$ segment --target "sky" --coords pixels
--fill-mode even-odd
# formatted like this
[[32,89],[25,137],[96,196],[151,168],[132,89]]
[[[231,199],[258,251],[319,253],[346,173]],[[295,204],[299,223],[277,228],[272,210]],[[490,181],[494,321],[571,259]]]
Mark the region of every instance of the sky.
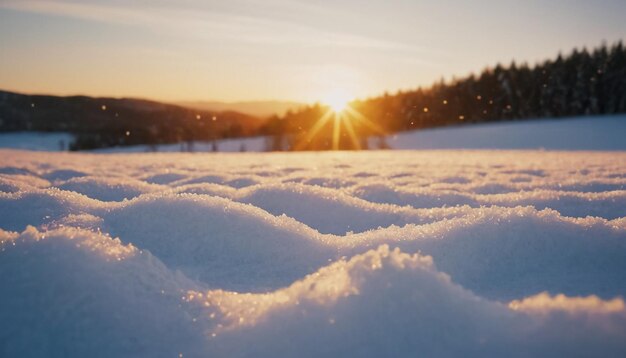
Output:
[[534,63],[585,46],[593,48],[605,41],[610,44],[626,38],[626,0],[575,1],[571,0],[537,1],[490,0],[476,1],[446,0],[434,1],[412,0],[220,0],[0,0],[0,89],[31,93],[149,98],[168,101],[220,100],[227,101],[266,100],[323,101],[329,93],[339,93],[352,98],[362,98],[429,85],[442,78],[462,77],[497,63],[523,62]]

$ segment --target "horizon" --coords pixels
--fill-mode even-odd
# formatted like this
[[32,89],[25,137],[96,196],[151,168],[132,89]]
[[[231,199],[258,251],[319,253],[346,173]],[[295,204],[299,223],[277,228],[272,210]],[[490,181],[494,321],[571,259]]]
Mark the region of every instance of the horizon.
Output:
[[292,102],[295,104],[310,104],[310,103],[279,99],[259,99],[237,100],[227,101],[210,99],[201,99],[193,100],[185,99],[172,101],[168,100],[164,100],[146,97],[128,96],[95,95],[83,93],[72,93],[64,94],[36,92],[26,92],[8,89],[6,88],[0,88],[0,92],[14,93],[16,94],[28,96],[48,96],[65,98],[78,97],[87,97],[97,99],[108,99],[121,100],[125,99],[132,100],[139,100],[178,105],[187,103],[188,104],[208,104],[212,103],[221,104],[253,104],[257,103],[262,104],[275,102],[278,103],[288,103]]
[[[317,99],[313,101],[300,101],[291,99],[269,98],[257,98],[225,100],[211,98],[197,99],[185,99],[171,100],[149,97],[118,95],[94,95],[82,92],[72,93],[33,92],[14,90],[0,87],[0,91],[15,93],[22,95],[33,96],[78,97],[84,97],[121,100],[119,99],[141,100],[173,104],[177,105],[206,104],[221,104],[226,105],[249,104],[290,103],[297,105],[312,105],[316,104],[333,105],[322,99]],[[500,62],[493,64],[484,66],[483,68],[471,71],[462,75],[451,74],[447,79],[443,76],[429,83],[409,87],[386,90],[361,97],[354,97],[347,98],[342,102],[363,101],[381,97],[385,95],[430,88],[441,81],[446,84],[450,84],[456,81],[462,80],[478,75],[484,71],[492,69],[499,65],[507,67],[512,63],[529,65],[532,68],[547,61],[554,61],[557,56],[566,56],[577,50],[582,50],[593,51],[601,46],[612,46],[625,40],[619,39],[612,42],[603,40],[596,46],[590,46],[574,47],[567,51],[563,50],[559,50],[554,56],[536,60],[535,62],[521,61],[513,59],[509,63]]]
[[463,78],[499,63],[506,65],[511,62],[535,64],[578,48],[595,48],[603,42],[613,43],[625,39],[626,27],[618,15],[626,11],[626,4],[611,0],[590,4],[573,4],[564,0],[552,4],[500,2],[472,5],[453,1],[445,4],[377,3],[359,9],[352,0],[332,4],[321,0],[314,3],[274,1],[256,4],[237,1],[226,4],[186,1],[174,10],[163,2],[124,4],[120,2],[28,1],[3,0],[0,5],[0,47],[6,48],[0,72],[0,86],[7,91],[65,96],[78,95],[118,98],[137,98],[171,103],[216,101],[226,103],[284,101],[303,103],[329,102],[328,93],[341,93],[341,97],[362,99],[431,85],[442,79]]

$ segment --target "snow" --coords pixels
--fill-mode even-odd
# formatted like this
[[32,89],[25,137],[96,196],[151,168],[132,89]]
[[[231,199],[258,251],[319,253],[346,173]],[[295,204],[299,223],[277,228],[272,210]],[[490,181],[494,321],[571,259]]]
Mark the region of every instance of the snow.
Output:
[[42,153],[3,150],[0,175],[1,285],[9,294],[0,298],[0,348],[4,356],[81,355],[120,356],[149,355],[269,356],[492,355],[515,354],[524,355],[619,355],[626,350],[626,311],[624,305],[626,266],[626,229],[625,208],[626,154],[617,152],[465,151],[273,154],[157,154],[113,155]]
[[147,145],[138,145],[98,149],[92,151],[98,153],[131,153],[154,152],[211,152],[215,151],[222,152],[266,152],[268,137],[251,137],[249,138],[225,139],[216,140],[215,142],[207,141],[192,141],[190,146],[188,142],[177,144],[163,144],[151,146]]
[[[386,142],[391,149],[540,149],[563,150],[626,150],[626,142],[623,138],[626,131],[626,116],[621,115],[613,116],[594,116],[574,118],[530,120],[481,124],[475,124],[464,126],[445,128],[437,128],[411,132],[404,132],[386,137]],[[370,138],[369,148],[378,148],[379,138]]]
[[73,141],[74,137],[69,133],[57,133],[35,132],[6,132],[4,133],[0,133],[0,148],[6,148],[43,151],[60,151],[63,145],[63,150],[67,150],[69,144]]
[[188,357],[499,356],[625,356],[626,347],[626,151],[458,150],[298,153],[147,153],[125,154],[60,153],[0,149],[0,356]]
[[[419,149],[539,149],[562,150],[626,150],[626,141],[622,139],[626,131],[626,115],[614,115],[612,116],[592,116],[556,119],[544,119],[476,124],[454,127],[428,129],[417,131],[402,132],[384,136],[385,143],[392,149],[408,150]],[[265,152],[272,138],[259,136],[255,137],[217,140],[215,142],[197,141],[174,144],[146,145],[138,145],[106,148],[90,151],[97,153],[189,152],[213,152],[215,148],[219,152]],[[51,151],[59,151],[61,141],[66,151],[74,136],[68,133],[16,132],[18,133],[0,133],[0,148]],[[379,149],[380,137],[372,137],[367,140],[370,149]]]
[[[74,136],[69,133],[23,132],[6,132],[0,134],[0,148],[29,150],[40,151],[65,151],[69,149],[69,144],[73,142]],[[138,145],[98,149],[92,151],[99,153],[131,153],[154,152],[213,152],[213,142],[197,141],[193,141],[190,147],[188,143],[172,144],[164,144],[152,146],[148,145]],[[267,137],[250,137],[252,138],[223,139],[215,141],[218,152],[238,152],[243,151],[258,152],[262,152],[266,150]]]

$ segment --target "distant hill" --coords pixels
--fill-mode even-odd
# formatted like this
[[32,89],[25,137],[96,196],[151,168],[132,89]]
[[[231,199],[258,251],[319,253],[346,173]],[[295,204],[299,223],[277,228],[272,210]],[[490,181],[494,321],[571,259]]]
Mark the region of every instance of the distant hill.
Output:
[[0,132],[23,131],[62,132],[75,134],[76,141],[70,145],[72,149],[93,149],[121,145],[144,144],[159,144],[198,140],[208,140],[248,136],[256,133],[262,121],[258,117],[233,111],[204,110],[140,99],[122,98],[97,98],[82,96],[61,97],[57,96],[20,94],[0,90]]
[[274,115],[283,115],[289,110],[296,110],[306,105],[307,104],[290,101],[255,101],[233,102],[205,101],[188,101],[175,103],[181,106],[203,110],[224,111],[234,111],[264,118]]

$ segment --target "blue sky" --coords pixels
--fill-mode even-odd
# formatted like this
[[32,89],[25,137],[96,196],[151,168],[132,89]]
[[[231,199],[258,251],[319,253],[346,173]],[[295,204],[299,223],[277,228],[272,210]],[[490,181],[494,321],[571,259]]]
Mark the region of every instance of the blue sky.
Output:
[[302,1],[272,0],[257,1],[245,0],[215,1],[183,0],[176,1],[30,0],[0,0],[0,88],[25,92],[142,97],[165,100],[222,100],[285,99],[303,101],[323,100],[325,93],[341,91],[352,97],[362,97],[430,84],[439,79],[463,76],[499,62],[534,62],[555,56],[559,51],[568,52],[574,47],[595,47],[605,40],[609,43],[626,38],[626,1],[611,0],[587,1],[450,1],[391,0],[387,1],[323,0]]

